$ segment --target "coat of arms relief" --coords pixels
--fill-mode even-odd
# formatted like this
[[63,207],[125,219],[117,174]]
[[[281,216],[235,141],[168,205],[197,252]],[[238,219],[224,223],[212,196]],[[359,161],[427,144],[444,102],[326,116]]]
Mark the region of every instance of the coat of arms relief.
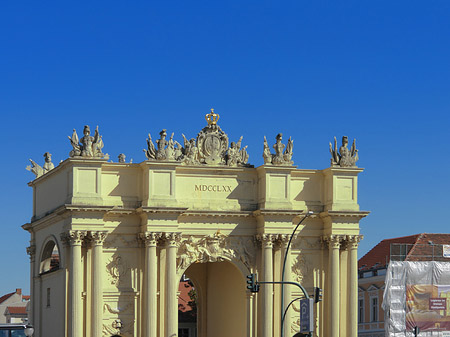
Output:
[[184,270],[194,263],[218,262],[223,261],[232,261],[240,263],[246,266],[249,271],[255,263],[256,248],[252,237],[230,237],[218,232],[213,235],[201,237],[190,236],[182,239],[178,248],[178,252],[177,269]]

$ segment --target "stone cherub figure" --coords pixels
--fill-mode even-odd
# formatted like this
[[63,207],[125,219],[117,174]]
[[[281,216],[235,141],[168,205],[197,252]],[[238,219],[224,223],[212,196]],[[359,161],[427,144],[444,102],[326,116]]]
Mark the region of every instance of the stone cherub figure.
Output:
[[358,151],[356,148],[356,139],[354,139],[350,151],[348,148],[348,137],[343,135],[342,140],[342,146],[340,147],[338,153],[337,145],[337,141],[335,136],[334,139],[334,149],[331,143],[329,143],[330,152],[332,157],[331,160],[331,165],[336,166],[338,165],[342,167],[354,167],[359,158],[358,155]]
[[263,156],[265,164],[272,164],[278,166],[286,166],[293,165],[292,157],[293,153],[293,140],[289,136],[288,142],[286,146],[282,143],[282,133],[279,133],[276,137],[276,143],[272,146],[275,150],[275,154],[271,153],[266,137],[264,137],[264,143]]
[[243,137],[242,135],[237,143],[231,141],[230,147],[227,152],[226,161],[228,166],[236,166],[240,165],[243,166],[247,165],[249,157],[249,156],[246,150],[247,146],[241,149],[241,144]]
[[90,128],[87,124],[83,130],[83,137],[79,140],[78,136],[75,129],[73,129],[73,135],[68,137],[72,145],[73,149],[70,153],[70,157],[76,157],[78,156],[92,158],[103,158],[108,156],[102,153],[102,149],[104,146],[102,138],[99,134],[97,125],[95,131],[94,136],[90,136]]
[[49,152],[45,152],[47,153],[44,153],[44,159],[45,161],[43,167],[42,167],[36,163],[36,162],[31,159],[29,159],[32,165],[27,166],[26,169],[31,172],[35,174],[36,178],[37,178],[43,175],[54,168],[54,165],[51,160],[51,155]]

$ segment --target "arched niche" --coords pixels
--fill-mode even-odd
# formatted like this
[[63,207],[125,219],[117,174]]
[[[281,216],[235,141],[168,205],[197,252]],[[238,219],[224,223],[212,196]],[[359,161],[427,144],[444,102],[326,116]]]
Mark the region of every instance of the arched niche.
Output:
[[43,247],[40,260],[39,270],[39,274],[49,273],[61,269],[61,259],[60,250],[58,246],[57,241],[54,237],[49,237],[46,241]]

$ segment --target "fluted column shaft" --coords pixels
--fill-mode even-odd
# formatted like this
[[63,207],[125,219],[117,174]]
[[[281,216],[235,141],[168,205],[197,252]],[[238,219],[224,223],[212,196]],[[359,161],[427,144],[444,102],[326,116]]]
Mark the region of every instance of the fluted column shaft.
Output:
[[350,252],[350,257],[349,261],[350,265],[349,272],[350,276],[349,281],[349,303],[350,337],[357,337],[358,333],[358,267],[357,250],[359,241],[361,240],[362,236],[349,236],[348,240]]
[[339,337],[339,327],[340,290],[340,274],[339,272],[340,268],[339,259],[340,237],[335,235],[331,235],[328,239],[330,253],[329,254],[330,278],[331,293],[331,297],[330,301],[331,305],[331,310],[330,314],[331,326],[330,337]]
[[176,233],[165,233],[167,255],[166,266],[166,286],[167,284],[166,293],[166,310],[167,315],[166,324],[166,331],[167,337],[172,337],[177,336],[178,332],[178,308],[177,293],[179,280],[177,279],[176,270],[176,258],[177,248],[176,243],[179,237]]
[[71,254],[69,275],[70,295],[70,300],[69,315],[71,318],[69,321],[69,337],[83,337],[83,319],[82,296],[82,292],[83,278],[81,260],[81,250],[82,242],[85,236],[85,232],[72,230],[67,233],[67,239],[71,249]]
[[[265,284],[262,286],[264,295],[263,300],[263,318],[262,329],[263,327],[262,336],[265,337],[273,337],[273,284]],[[263,279],[260,281],[269,282],[273,282],[273,236],[269,234],[264,234],[258,237],[262,244],[263,266]]]
[[96,231],[90,233],[90,237],[92,245],[92,309],[92,313],[91,330],[92,336],[101,336],[103,328],[103,272],[104,268],[103,263],[103,243],[108,233],[104,231]]
[[141,233],[141,238],[145,244],[145,276],[144,305],[148,316],[144,318],[144,337],[157,337],[157,262],[157,240],[160,238],[160,234],[147,232],[145,233]]

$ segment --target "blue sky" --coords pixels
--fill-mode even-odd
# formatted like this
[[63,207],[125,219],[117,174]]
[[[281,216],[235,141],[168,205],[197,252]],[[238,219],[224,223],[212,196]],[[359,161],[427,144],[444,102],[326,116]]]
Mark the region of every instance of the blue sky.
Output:
[[29,261],[24,250],[30,237],[19,227],[30,220],[32,213],[32,189],[26,185],[34,176],[25,169],[30,158],[42,163],[44,151],[52,152],[55,163],[67,158],[71,148],[67,138],[75,127],[80,135],[84,124],[99,125],[107,153],[115,160],[121,151],[138,163],[144,159],[147,132],[155,136],[164,127],[181,142],[181,133],[193,138],[205,123],[203,117],[212,106],[221,117],[219,124],[233,141],[243,135],[253,165],[262,165],[262,136],[267,136],[271,144],[278,131],[294,138],[294,162],[300,168],[323,169],[329,166],[328,144],[334,136],[356,138],[360,157],[359,166],[367,169],[360,175],[359,198],[361,209],[372,213],[361,222],[361,232],[365,237],[360,246],[360,257],[382,239],[424,232],[448,233],[449,223],[445,211],[449,204],[450,168],[450,61],[450,1],[302,1],[232,1],[131,1],[59,2],[12,1],[0,3],[0,110],[2,117],[0,137],[4,155],[0,169],[2,192],[0,196],[1,214],[0,265],[6,277],[0,278],[0,295],[20,287],[29,292]]

